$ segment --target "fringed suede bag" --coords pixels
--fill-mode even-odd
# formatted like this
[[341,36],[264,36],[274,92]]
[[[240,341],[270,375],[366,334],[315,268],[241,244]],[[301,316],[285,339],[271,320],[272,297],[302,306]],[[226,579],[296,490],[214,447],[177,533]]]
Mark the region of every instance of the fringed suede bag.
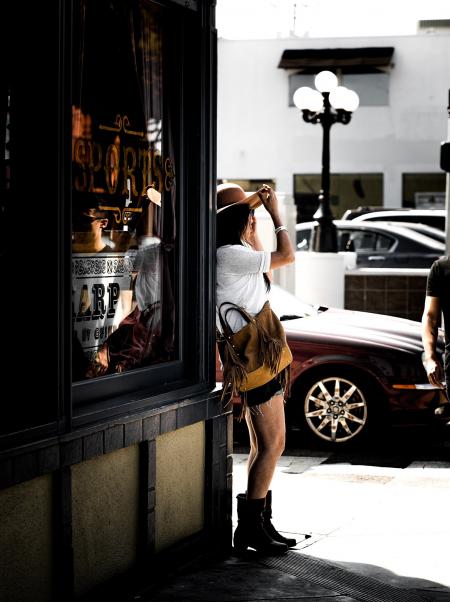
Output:
[[[290,365],[292,361],[292,354],[287,344],[284,328],[267,301],[259,313],[253,317],[243,308],[235,304],[226,302],[221,304],[218,311],[222,332],[217,334],[217,340],[219,351],[223,366],[223,396],[229,393],[233,396],[243,394],[252,389],[262,386],[279,375],[281,386],[285,389],[289,389],[290,379]],[[237,311],[248,324],[234,334],[228,323],[227,316],[230,311]],[[223,306],[229,307],[222,311]]]

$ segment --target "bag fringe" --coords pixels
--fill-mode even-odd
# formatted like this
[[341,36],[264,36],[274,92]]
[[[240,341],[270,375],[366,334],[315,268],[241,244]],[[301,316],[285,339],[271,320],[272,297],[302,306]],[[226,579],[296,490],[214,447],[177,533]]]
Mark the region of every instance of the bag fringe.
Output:
[[256,321],[256,326],[260,335],[260,344],[259,359],[261,364],[267,363],[270,369],[274,374],[278,373],[279,366],[284,345],[284,341],[279,338],[272,337],[263,326],[263,325]]
[[224,368],[226,365],[226,373],[224,370],[224,389],[230,388],[232,396],[239,394],[239,390],[247,378],[247,372],[246,367],[234,349],[231,343],[226,338],[225,340],[226,344],[224,350]]

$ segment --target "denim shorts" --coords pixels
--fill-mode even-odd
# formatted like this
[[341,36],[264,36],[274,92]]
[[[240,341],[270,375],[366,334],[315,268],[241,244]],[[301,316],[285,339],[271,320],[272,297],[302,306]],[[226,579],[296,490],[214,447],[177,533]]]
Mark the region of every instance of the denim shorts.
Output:
[[249,408],[266,402],[276,395],[283,394],[283,389],[280,382],[278,376],[266,383],[266,384],[246,392],[246,399],[242,395],[242,401],[246,403]]

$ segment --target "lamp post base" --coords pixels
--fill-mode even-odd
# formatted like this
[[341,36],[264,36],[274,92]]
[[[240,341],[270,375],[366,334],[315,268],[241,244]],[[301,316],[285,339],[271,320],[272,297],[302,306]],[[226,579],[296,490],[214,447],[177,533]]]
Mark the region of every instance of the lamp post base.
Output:
[[338,253],[337,229],[331,218],[320,218],[313,234],[312,244],[311,247],[312,251],[326,253]]

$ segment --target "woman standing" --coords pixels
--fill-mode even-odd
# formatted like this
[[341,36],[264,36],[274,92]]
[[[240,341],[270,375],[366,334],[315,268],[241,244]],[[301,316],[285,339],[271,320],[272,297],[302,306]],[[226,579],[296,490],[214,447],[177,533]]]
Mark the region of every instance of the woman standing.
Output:
[[[267,301],[270,288],[269,271],[293,263],[295,256],[287,231],[281,222],[276,194],[267,184],[255,194],[248,197],[242,188],[235,184],[223,184],[218,187],[217,198],[217,308],[228,301],[242,307],[252,315],[256,315]],[[267,384],[246,392],[244,412],[250,439],[247,492],[237,496],[238,506],[238,525],[234,534],[234,546],[237,551],[243,551],[250,547],[262,553],[275,555],[282,554],[297,543],[294,539],[286,539],[276,531],[271,522],[271,492],[269,488],[277,462],[285,447],[284,393],[280,379],[276,377]],[[272,218],[277,240],[276,250],[272,252],[264,251],[257,233],[257,223],[253,210],[262,203]],[[247,324],[239,313],[230,311],[227,317],[229,325],[235,333]],[[217,319],[217,325],[220,331],[220,323]]]

